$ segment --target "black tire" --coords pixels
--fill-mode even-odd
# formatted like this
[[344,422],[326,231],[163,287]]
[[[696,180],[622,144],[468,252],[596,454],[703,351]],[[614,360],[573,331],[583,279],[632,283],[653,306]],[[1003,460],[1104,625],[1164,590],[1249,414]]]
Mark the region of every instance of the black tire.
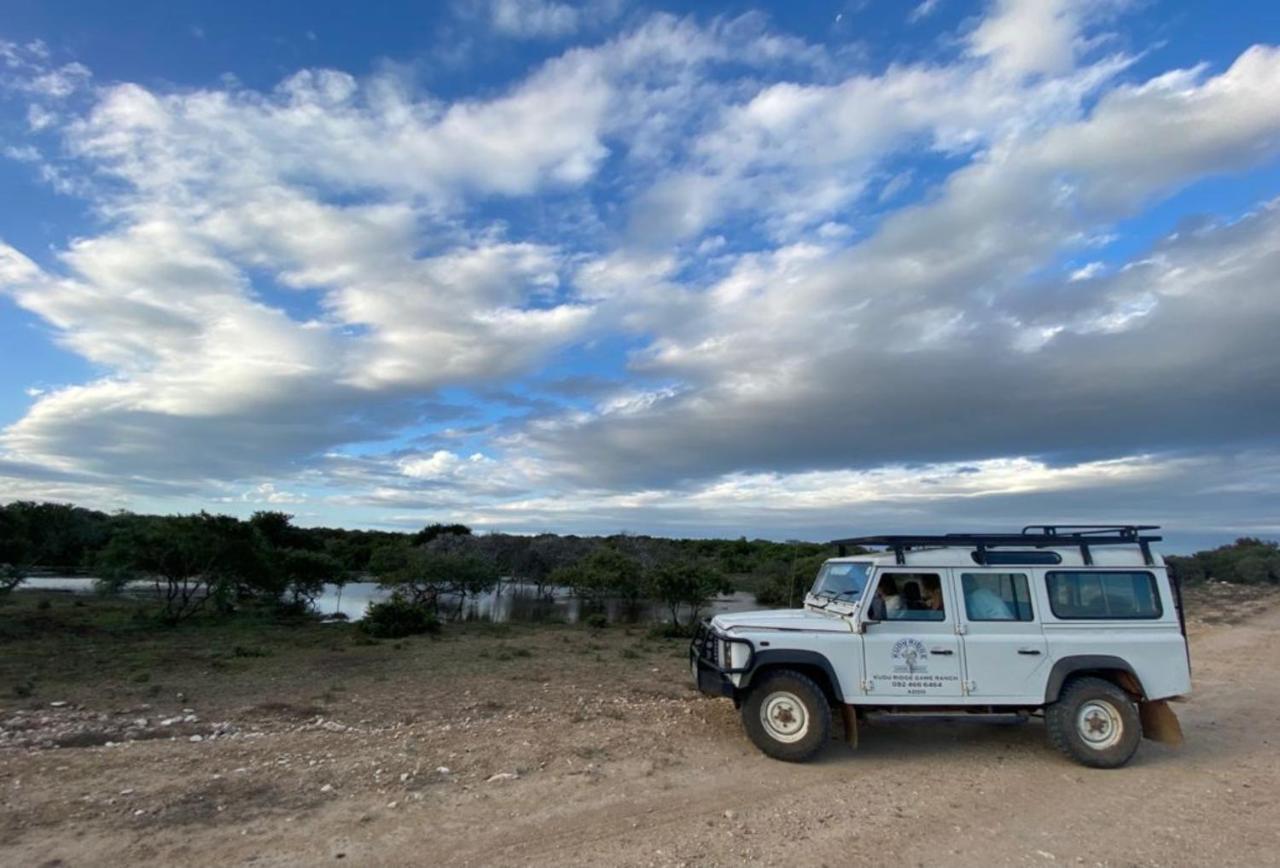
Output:
[[[793,670],[777,670],[770,673],[752,687],[741,710],[744,727],[751,741],[767,755],[777,759],[792,762],[803,762],[814,756],[831,737],[831,708],[821,688],[809,677]],[[765,715],[769,715],[772,722],[767,722]]]
[[1109,681],[1095,677],[1080,677],[1067,682],[1058,700],[1045,709],[1046,728],[1049,740],[1062,753],[1084,765],[1096,768],[1115,768],[1125,765],[1136,752],[1142,737],[1138,708],[1128,693]]

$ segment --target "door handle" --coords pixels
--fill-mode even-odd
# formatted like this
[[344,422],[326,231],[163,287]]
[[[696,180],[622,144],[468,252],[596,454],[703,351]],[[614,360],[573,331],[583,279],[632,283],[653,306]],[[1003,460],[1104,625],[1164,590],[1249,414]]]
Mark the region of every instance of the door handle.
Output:
[[951,655],[954,653],[952,649],[931,648],[929,653],[933,654],[945,656]]
[[1042,653],[1040,649],[1022,648],[1023,649],[1018,649],[1017,653],[1021,655],[1034,656],[1039,655]]

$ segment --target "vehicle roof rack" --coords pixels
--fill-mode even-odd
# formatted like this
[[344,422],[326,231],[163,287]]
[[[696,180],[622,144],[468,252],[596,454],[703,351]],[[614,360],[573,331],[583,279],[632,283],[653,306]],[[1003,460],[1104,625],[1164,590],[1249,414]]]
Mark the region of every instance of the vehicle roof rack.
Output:
[[832,541],[843,557],[849,546],[885,546],[893,549],[897,564],[905,564],[905,552],[914,549],[933,547],[975,547],[975,561],[986,564],[986,550],[992,548],[1027,547],[1037,548],[1079,546],[1085,565],[1093,565],[1091,547],[1105,545],[1138,545],[1146,565],[1154,565],[1150,543],[1162,541],[1162,537],[1143,533],[1161,529],[1155,525],[1059,525],[1038,524],[1025,526],[1020,533],[954,533],[938,535],[888,535],[857,537]]

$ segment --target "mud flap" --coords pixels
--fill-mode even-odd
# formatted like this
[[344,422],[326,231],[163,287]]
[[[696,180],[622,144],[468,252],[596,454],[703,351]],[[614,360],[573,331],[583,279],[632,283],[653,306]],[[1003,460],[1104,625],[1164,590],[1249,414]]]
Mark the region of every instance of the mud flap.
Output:
[[1174,747],[1182,745],[1183,735],[1178,718],[1165,700],[1139,701],[1140,720],[1144,737]]
[[857,716],[855,706],[848,704],[841,704],[841,710],[845,736],[845,740],[851,748],[856,748],[858,744],[858,739]]

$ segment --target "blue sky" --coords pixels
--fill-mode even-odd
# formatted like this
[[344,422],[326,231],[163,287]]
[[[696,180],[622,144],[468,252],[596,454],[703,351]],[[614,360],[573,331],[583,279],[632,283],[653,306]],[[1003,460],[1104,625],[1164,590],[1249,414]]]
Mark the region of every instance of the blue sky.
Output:
[[301,523],[399,527],[452,519],[495,530],[828,538],[855,532],[1006,527],[1045,521],[1163,522],[1179,549],[1248,534],[1280,535],[1280,361],[1272,349],[1280,315],[1280,10],[1274,4],[1080,0],[684,4],[494,0],[478,3],[400,4],[7,4],[0,37],[0,499],[43,498],[146,511],[288,509]]

